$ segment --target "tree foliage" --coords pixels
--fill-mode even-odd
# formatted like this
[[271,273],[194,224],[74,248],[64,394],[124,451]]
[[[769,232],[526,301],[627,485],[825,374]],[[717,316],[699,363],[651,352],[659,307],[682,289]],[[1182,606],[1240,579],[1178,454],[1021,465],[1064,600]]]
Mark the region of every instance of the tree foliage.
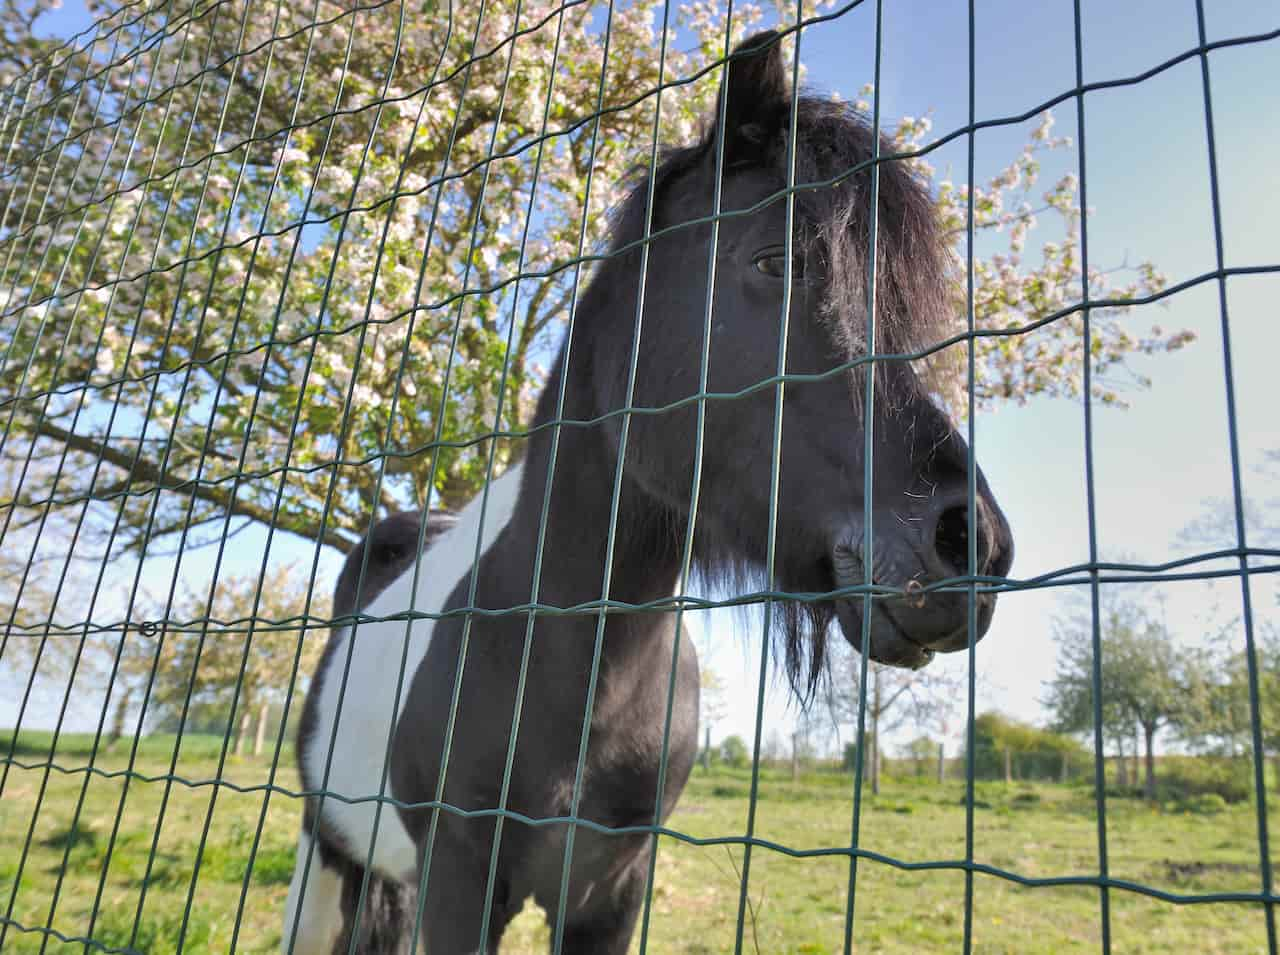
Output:
[[973,734],[975,775],[979,778],[1001,778],[1007,765],[1018,778],[1057,779],[1087,764],[1089,754],[1078,741],[1061,733],[1019,721],[994,711],[987,711],[975,717]]
[[750,763],[751,753],[745,741],[739,736],[735,734],[725,738],[720,744],[720,756],[724,763],[733,768],[744,768]]
[[105,732],[109,744],[127,734],[135,736],[144,729],[183,727],[186,732],[217,732],[266,718],[266,707],[284,703],[292,686],[296,694],[304,693],[330,631],[305,627],[304,620],[328,617],[330,609],[321,584],[313,593],[310,576],[295,565],[279,565],[260,576],[254,573],[227,576],[203,592],[181,587],[172,598],[145,595],[137,601],[138,620],[125,626],[83,633],[10,634],[3,662],[14,671],[57,687],[73,679],[78,695],[89,696],[106,686],[101,712],[111,711]]
[[[1252,754],[1254,716],[1247,654],[1242,638],[1230,643],[1223,641],[1218,648],[1207,648],[1200,653],[1201,665],[1187,687],[1186,716],[1180,726],[1180,735],[1197,750],[1234,757]],[[1257,699],[1256,709],[1264,755],[1280,755],[1280,636],[1273,627],[1263,624],[1256,635]],[[1243,629],[1237,624],[1228,630],[1239,637]]]
[[[725,10],[716,0],[680,5],[663,36],[663,5],[655,0],[561,6],[546,2],[370,4],[226,1],[115,10],[89,0],[99,28],[66,47],[33,37],[30,23],[53,0],[6,0],[0,46],[5,154],[0,175],[0,406],[6,419],[0,457],[48,460],[47,478],[26,480],[9,502],[16,527],[33,526],[48,509],[92,512],[99,530],[121,520],[114,546],[146,554],[158,539],[194,527],[187,546],[225,534],[228,519],[268,523],[348,551],[378,507],[465,500],[483,479],[490,435],[524,429],[549,355],[581,285],[577,257],[598,249],[635,164],[647,162],[660,97],[659,139],[684,143],[715,100],[720,70],[697,74],[723,53]],[[1008,167],[974,189],[975,229],[1008,236],[1007,250],[977,260],[976,322],[982,329],[1017,329],[1089,297],[1125,300],[1163,287],[1156,267],[1143,262],[1118,286],[1104,270],[1081,275],[1077,183],[1067,175],[1044,189],[1037,181],[1042,153],[1063,147],[1046,116]],[[1080,391],[1080,317],[1074,314],[1031,335],[977,339],[978,404]],[[1189,335],[1132,331],[1119,309],[1093,311],[1097,398],[1114,402],[1129,356],[1182,346]],[[963,250],[969,189],[936,177],[926,158],[911,160],[937,196],[939,219],[956,255],[956,316],[964,316]],[[889,129],[893,150],[914,150],[928,141],[928,118],[907,118]],[[963,411],[959,365],[942,355],[938,392]],[[779,12],[748,3],[734,7],[733,40]],[[1039,216],[1059,218],[1053,241],[1030,245]],[[504,439],[496,450],[499,468],[513,451]]]
[[[1099,623],[1101,652],[1100,703],[1105,734],[1124,739],[1136,725],[1141,731],[1145,748],[1145,789],[1148,797],[1154,797],[1156,784],[1154,749],[1155,733],[1170,725],[1188,726],[1193,720],[1190,704],[1191,689],[1200,679],[1202,657],[1178,648],[1165,624],[1154,619],[1139,602],[1116,598],[1103,601]],[[1094,729],[1095,697],[1092,621],[1090,615],[1079,615],[1056,624],[1059,653],[1057,671],[1048,688],[1047,705],[1054,717],[1055,727],[1066,732],[1084,732]]]

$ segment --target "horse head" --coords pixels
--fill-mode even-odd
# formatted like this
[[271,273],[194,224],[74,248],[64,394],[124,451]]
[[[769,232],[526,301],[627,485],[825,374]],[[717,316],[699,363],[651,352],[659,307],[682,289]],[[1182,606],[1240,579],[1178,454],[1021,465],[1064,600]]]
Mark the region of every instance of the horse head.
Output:
[[[791,90],[777,35],[765,32],[742,43],[731,58],[715,121],[695,144],[670,151],[621,208],[614,236],[615,252],[593,284],[600,312],[613,317],[593,332],[592,378],[597,410],[622,408],[634,349],[636,362],[633,406],[667,407],[663,414],[633,415],[626,454],[628,476],[682,524],[689,518],[701,404],[702,463],[695,541],[696,555],[708,573],[759,573],[769,560],[771,500],[776,500],[772,587],[819,595],[871,582],[900,593],[871,598],[869,652],[876,661],[915,668],[969,643],[966,589],[923,589],[969,573],[970,527],[976,533],[977,575],[1005,576],[1013,559],[1012,533],[980,469],[972,502],[968,493],[970,450],[916,368],[907,360],[858,362],[869,354],[903,354],[937,342],[952,326],[946,256],[929,191],[902,161],[877,162],[874,133],[865,119],[844,103]],[[863,595],[785,602],[778,616],[792,676],[814,676],[822,660],[825,635],[834,618],[855,647],[862,647]],[[976,640],[987,631],[995,595],[978,594]],[[632,329],[644,289],[638,348]],[[869,307],[874,307],[874,349],[866,333]],[[788,209],[788,167],[793,161],[795,190]],[[868,374],[875,376],[870,407],[864,399]],[[705,359],[707,399],[699,397]]]

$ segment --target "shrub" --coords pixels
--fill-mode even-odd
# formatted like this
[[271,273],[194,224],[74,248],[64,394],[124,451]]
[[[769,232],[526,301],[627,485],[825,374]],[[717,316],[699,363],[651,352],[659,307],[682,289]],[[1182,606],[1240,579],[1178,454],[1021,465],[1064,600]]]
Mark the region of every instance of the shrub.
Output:
[[1246,759],[1206,757],[1167,757],[1161,760],[1157,772],[1157,797],[1161,802],[1170,801],[1186,804],[1195,797],[1210,794],[1220,797],[1225,804],[1248,801],[1253,795],[1253,783],[1250,763]]
[[746,743],[737,735],[727,737],[721,742],[720,747],[721,756],[725,763],[734,768],[741,768],[749,764],[750,756]]
[[1216,793],[1210,792],[1200,794],[1184,802],[1183,807],[1190,812],[1200,814],[1214,814],[1227,809],[1227,802],[1222,796]]

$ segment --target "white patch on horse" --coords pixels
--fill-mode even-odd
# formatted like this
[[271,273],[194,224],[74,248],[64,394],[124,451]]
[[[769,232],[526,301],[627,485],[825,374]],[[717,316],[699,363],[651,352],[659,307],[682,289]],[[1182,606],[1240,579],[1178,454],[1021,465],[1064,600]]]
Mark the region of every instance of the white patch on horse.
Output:
[[[406,664],[401,678],[401,656],[404,651],[405,622],[399,619],[359,625],[344,694],[339,700],[351,629],[342,631],[330,659],[332,668],[323,681],[314,730],[307,742],[307,761],[318,778],[305,780],[308,789],[319,789],[335,721],[341,709],[329,778],[323,789],[346,798],[367,800],[354,803],[325,798],[321,812],[325,825],[338,833],[351,858],[364,866],[373,832],[376,798],[383,775],[386,745],[407,699],[409,686],[427,651],[436,620],[416,618],[411,624]],[[423,556],[416,598],[410,601],[414,570],[411,566],[363,611],[381,617],[410,609],[427,613],[437,613],[472,565],[481,519],[482,493],[466,505],[454,526],[439,537]],[[378,822],[372,867],[386,876],[403,879],[416,869],[416,848],[393,806],[384,803]],[[521,467],[517,465],[491,484],[485,509],[481,553],[486,553],[511,518],[519,494]]]
[[341,904],[342,880],[336,871],[322,864],[319,852],[312,853],[304,891],[303,880],[311,839],[309,833],[303,831],[299,837],[295,866],[287,900],[283,934],[281,940],[281,953],[289,953],[292,941],[292,955],[330,955],[341,930],[343,914]]

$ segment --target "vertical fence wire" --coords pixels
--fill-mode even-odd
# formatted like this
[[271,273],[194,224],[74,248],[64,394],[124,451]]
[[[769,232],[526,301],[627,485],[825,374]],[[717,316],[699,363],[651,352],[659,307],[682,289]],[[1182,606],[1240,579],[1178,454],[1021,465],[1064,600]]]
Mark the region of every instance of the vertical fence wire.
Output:
[[[856,744],[849,866],[844,919],[844,955],[852,954],[864,791],[868,686],[871,664],[871,624],[875,567],[873,501],[875,446],[875,418],[874,411],[877,340],[877,249],[879,230],[883,25],[883,1],[876,0],[872,115],[871,120],[872,148],[867,205],[868,213],[868,249],[865,288],[864,353],[869,359],[863,370],[862,415],[863,419],[862,520],[863,583],[865,590],[861,601],[857,716],[854,734]],[[879,760],[880,739],[877,731],[873,760]]]
[[[966,403],[969,450],[966,472],[969,547],[966,555],[967,571],[971,578],[977,574],[976,460],[976,415],[975,398],[976,364],[975,254],[976,130],[976,0],[967,0],[968,130],[966,139],[965,266],[965,323],[969,337],[966,343]],[[977,677],[976,647],[977,631],[976,608],[976,587],[970,581],[966,596],[967,613],[965,767],[964,816],[964,889],[962,946],[965,955],[973,951],[974,869],[975,849],[975,765]]]
[[1220,325],[1232,488],[1232,515],[1237,548],[1248,683],[1251,746],[1253,759],[1254,791],[1261,886],[1265,900],[1263,907],[1269,953],[1275,955],[1278,943],[1274,904],[1272,900],[1273,876],[1270,853],[1261,705],[1259,690],[1259,669],[1250,581],[1244,496],[1242,487],[1236,390],[1228,300],[1218,163],[1209,62],[1204,50],[1207,40],[1203,0],[1196,0],[1195,5],[1203,101],[1208,170],[1213,224],[1217,294]]
[[[660,36],[658,71],[654,105],[654,116],[648,160],[648,174],[642,235],[646,241],[641,247],[633,341],[624,406],[629,408],[634,404],[636,379],[648,280],[651,235],[653,231],[662,111],[662,94],[666,71],[668,33],[670,28],[671,0],[664,0]],[[660,762],[654,789],[653,834],[650,838],[645,877],[644,899],[639,928],[639,952],[644,955],[648,948],[659,843],[657,827],[661,825],[665,814],[665,791],[668,777],[671,736],[680,653],[686,636],[684,630],[684,605],[682,601],[673,622],[674,638],[667,684]],[[681,567],[676,594],[682,597],[686,592],[690,569],[685,562]],[[620,448],[625,448],[632,418],[630,413],[623,415]],[[686,554],[691,556],[692,530],[686,533]],[[625,451],[619,450],[619,467],[623,463]]]
[[[796,21],[792,54],[791,81],[786,158],[786,188],[783,253],[783,285],[775,375],[779,380],[775,386],[770,455],[770,476],[765,573],[768,589],[776,589],[776,551],[782,448],[785,383],[793,290],[795,279],[793,262],[795,255],[795,194],[797,141],[799,126],[798,114],[800,89],[799,78],[803,12],[803,0],[797,0]],[[744,923],[749,899],[752,843],[748,840],[744,846],[740,882],[735,944],[735,953],[741,952],[744,941]],[[752,779],[747,830],[748,839],[754,830],[759,787],[760,747],[764,715],[763,704],[758,701],[753,744]],[[774,601],[765,603],[761,638],[762,646],[767,646],[771,638],[771,623]],[[718,190],[723,174],[723,155],[717,165]],[[704,355],[701,390],[706,391],[706,359]],[[762,664],[768,660],[767,651],[762,651]],[[704,349],[709,348],[709,340],[704,340]],[[728,136],[727,132],[721,135],[721,143]],[[699,402],[700,412],[706,402]]]
[[[266,781],[266,786],[241,886],[230,947],[234,951],[239,936],[255,861],[260,846],[285,740],[294,692],[296,687],[307,633],[304,623],[300,625],[287,683],[286,693]],[[401,391],[401,385],[407,360],[407,346],[412,334],[413,314],[409,318],[410,332],[397,372],[396,383],[388,409],[386,439],[378,463],[378,473],[375,482],[374,500],[378,499],[388,459],[387,450],[390,445],[391,435]],[[268,533],[254,598],[253,619],[258,615],[273,537],[287,482],[287,472],[283,472],[277,489],[272,511],[273,517]],[[309,577],[312,585],[307,589],[300,615],[302,621],[309,619],[317,576],[320,550],[317,546]],[[281,148],[279,161],[275,164],[272,181],[265,204],[268,208],[284,167],[284,159],[291,137],[291,132],[286,136]],[[354,605],[358,608],[372,547],[365,547],[355,587]],[[434,85],[452,34],[452,18],[450,15],[440,58],[436,62],[428,85]],[[274,339],[279,325],[285,290],[282,286],[280,298],[276,306],[270,338]],[[381,252],[395,207],[392,202],[388,207],[387,220],[379,250],[379,258],[374,270],[375,280],[381,261]],[[295,125],[304,87],[300,82],[293,103],[290,125]],[[316,31],[309,31],[307,46],[303,61],[303,75],[310,59]],[[419,109],[410,138],[410,145],[416,134],[427,99],[425,96]],[[371,280],[368,300],[365,307],[365,322],[367,325],[375,284]],[[311,860],[309,855],[304,865],[303,886],[309,878]],[[403,181],[405,167],[403,163],[396,184],[397,192]],[[353,641],[357,623],[353,621],[348,639]],[[264,354],[262,366],[264,370],[271,352],[268,348]],[[285,940],[290,950],[295,944],[295,937]],[[414,570],[414,590],[416,593],[416,577],[418,565],[415,561]],[[311,14],[313,23],[317,18],[318,3]],[[361,891],[362,897],[366,891],[366,883],[362,881]],[[247,273],[252,274],[253,257]],[[286,453],[286,461],[292,449],[291,444]],[[431,233],[429,229],[427,242],[429,246]],[[421,529],[425,532],[426,520]],[[418,551],[423,549],[419,542]]]
[[1082,13],[1080,0],[1073,0],[1076,91],[1075,95],[1080,187],[1081,311],[1082,327],[1084,441],[1089,561],[1090,614],[1092,649],[1091,695],[1093,712],[1095,796],[1099,877],[1099,910],[1101,945],[1104,954],[1111,951],[1111,920],[1106,803],[1106,780],[1104,755],[1103,688],[1102,680],[1103,654],[1100,612],[1100,586],[1098,564],[1097,519],[1093,425],[1093,366],[1088,227],[1087,143],[1085,132]]
[[[486,879],[478,945],[482,951],[488,944],[495,892],[498,884],[498,866],[505,825],[518,738],[522,719],[536,613],[535,609],[530,609],[527,616],[507,749],[495,820],[495,828]],[[536,210],[536,199],[544,154],[564,30],[565,11],[561,9],[556,16],[556,29],[544,106],[525,216],[516,263],[516,275],[524,273],[529,238]],[[506,378],[514,348],[513,341],[517,324],[520,284],[518,280],[513,284],[506,352],[494,426],[495,433],[501,429],[502,404],[506,391]],[[542,510],[533,564],[529,603],[536,606],[539,598],[542,568],[545,550],[547,507]],[[492,480],[496,439],[490,444],[487,465],[487,482]],[[548,478],[545,502],[548,506],[552,482]]]

